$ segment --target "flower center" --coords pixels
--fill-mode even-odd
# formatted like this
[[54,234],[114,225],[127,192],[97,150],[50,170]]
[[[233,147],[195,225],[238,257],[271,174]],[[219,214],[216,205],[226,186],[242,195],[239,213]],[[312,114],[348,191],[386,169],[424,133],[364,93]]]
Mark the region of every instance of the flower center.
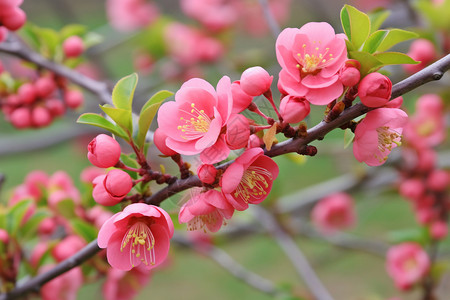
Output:
[[396,147],[401,145],[401,134],[393,130],[386,126],[383,126],[376,129],[378,136],[378,149],[384,157],[380,157],[379,155],[375,154],[375,157],[381,162],[386,160],[387,158],[387,154],[389,154],[392,149]]
[[418,266],[416,259],[410,258],[404,261],[402,266],[405,271],[410,271],[416,269]]
[[251,166],[246,170],[245,170],[242,178],[239,184],[234,193],[234,197],[241,197],[245,203],[249,202],[250,198],[254,198],[257,200],[265,197],[267,194],[266,190],[269,186],[266,177],[270,180],[272,180],[272,175],[270,172],[263,168],[255,166]]
[[129,258],[132,266],[134,267],[138,265],[142,262],[147,266],[150,264],[153,265],[155,264],[155,252],[154,248],[155,244],[155,239],[148,225],[143,222],[138,221],[131,226],[126,233],[123,238],[121,245],[121,253],[125,249],[128,244],[130,244],[129,253]]
[[209,129],[211,121],[210,117],[206,114],[204,110],[200,110],[196,108],[194,103],[191,103],[191,111],[183,111],[191,118],[180,117],[180,121],[184,123],[184,125],[180,125],[176,128],[181,132],[181,137],[188,140],[202,137]]
[[[328,54],[330,48],[319,49],[321,47],[315,47],[312,53],[306,53],[306,49],[307,45],[303,43],[302,49],[303,47],[303,53],[297,53],[299,64],[296,65],[297,68],[301,70],[304,75],[313,74],[317,74],[321,69],[325,67],[334,59],[332,54]],[[316,40],[312,43],[316,44]],[[318,43],[320,44],[320,40]]]
[[189,231],[193,231],[203,229],[206,234],[206,229],[207,225],[211,225],[215,224],[220,221],[223,222],[223,225],[227,225],[224,218],[218,210],[216,210],[206,215],[201,215],[195,216],[192,220],[187,223],[187,228]]

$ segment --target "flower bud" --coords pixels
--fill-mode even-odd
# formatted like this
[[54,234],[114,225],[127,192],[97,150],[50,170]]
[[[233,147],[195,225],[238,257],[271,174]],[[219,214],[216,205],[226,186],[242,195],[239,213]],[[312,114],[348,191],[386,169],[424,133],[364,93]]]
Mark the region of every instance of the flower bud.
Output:
[[406,64],[402,66],[407,72],[411,73],[415,73],[421,70],[437,58],[436,50],[434,44],[430,41],[426,39],[418,39],[411,43],[410,49],[407,54],[409,56],[415,60],[421,62],[418,64]]
[[9,235],[7,231],[3,229],[0,229],[0,242],[4,243],[2,244],[7,244],[9,241]]
[[23,83],[19,88],[17,92],[18,96],[21,98],[21,102],[25,104],[30,104],[34,102],[36,98],[37,94],[36,93],[36,89],[32,83]]
[[291,123],[297,123],[303,120],[310,112],[310,107],[309,102],[305,101],[305,99],[296,97],[295,96],[287,95],[281,100],[280,107],[280,113],[284,121]]
[[78,90],[66,90],[64,94],[64,101],[69,108],[75,109],[82,105],[83,101],[84,103],[84,98],[82,92]]
[[450,177],[446,170],[433,170],[429,175],[427,179],[427,185],[429,189],[440,192],[445,190],[448,186]]
[[88,148],[88,158],[91,163],[96,166],[102,168],[107,168],[112,167],[117,164],[120,158],[121,150],[119,143],[116,140],[109,136],[104,134],[100,134],[89,143]]
[[386,104],[389,100],[391,96],[392,84],[391,80],[387,77],[379,73],[371,73],[364,77],[361,81],[358,88],[358,94],[363,104],[368,107],[380,107]]
[[251,96],[258,96],[263,94],[269,90],[273,79],[266,70],[258,66],[256,67],[249,68],[242,73],[240,81],[240,85],[243,91],[247,94]]
[[66,57],[76,57],[80,56],[83,52],[84,50],[84,46],[83,41],[80,37],[76,36],[69,36],[63,43],[63,51]]
[[209,164],[201,164],[197,170],[197,173],[199,178],[203,183],[210,184],[214,183],[216,179],[217,171],[217,170],[213,165]]
[[62,240],[52,249],[51,253],[54,258],[59,262],[60,262],[70,257],[83,248],[86,244],[86,243],[81,237],[74,235],[69,235]]
[[129,174],[121,170],[117,169],[112,169],[114,170],[109,171],[104,180],[104,185],[106,190],[110,195],[114,197],[118,197],[122,198],[126,196],[133,186],[132,180]]
[[399,190],[400,195],[413,201],[416,201],[422,197],[425,193],[426,188],[422,180],[418,178],[411,178],[404,180],[400,183]]
[[255,134],[251,134],[253,135],[250,135],[247,147],[250,148],[260,147],[263,143],[264,144],[263,140]]
[[446,222],[438,220],[438,221],[433,222],[430,227],[430,233],[432,238],[438,240],[444,239],[447,236],[448,232],[448,227],[446,223]]
[[45,105],[51,114],[54,117],[63,115],[65,112],[65,108],[63,102],[58,99],[52,98],[53,99],[48,99],[45,103]]
[[359,82],[360,78],[360,73],[358,69],[354,67],[344,67],[341,71],[339,76],[341,83],[345,86],[350,87],[354,86]]
[[252,103],[253,99],[253,97],[244,92],[241,87],[240,81],[234,81],[231,85],[231,89],[233,101],[233,108],[232,112],[235,113],[239,113],[243,111]]
[[112,195],[107,191],[105,183],[106,182],[106,178],[109,173],[106,175],[101,175],[95,178],[93,181],[94,188],[93,189],[92,195],[95,201],[100,204],[106,206],[113,206],[119,203],[125,196],[121,197],[117,197]]
[[26,16],[25,12],[21,9],[17,7],[14,7],[8,14],[3,16],[1,20],[2,25],[9,29],[10,30],[14,31],[19,29],[20,28],[25,24],[26,20]]
[[229,119],[227,124],[226,137],[226,142],[228,146],[231,150],[241,149],[247,145],[250,134],[250,130],[249,123],[248,119],[244,116],[239,114],[232,114]]
[[36,91],[37,96],[41,97],[43,98],[48,96],[53,93],[53,92],[56,88],[56,85],[53,79],[49,77],[41,77],[35,81],[34,84]]
[[10,115],[9,114],[9,119],[13,126],[19,129],[22,129],[27,128],[31,126],[31,112],[29,108],[25,107],[21,107],[12,111]]
[[178,153],[173,150],[167,147],[166,145],[166,141],[167,135],[159,128],[157,128],[154,133],[153,140],[153,141],[155,145],[162,154],[168,156],[176,155]]
[[33,108],[31,116],[31,122],[33,126],[38,128],[48,126],[52,121],[52,116],[48,109],[44,107],[40,106],[36,106],[38,107]]

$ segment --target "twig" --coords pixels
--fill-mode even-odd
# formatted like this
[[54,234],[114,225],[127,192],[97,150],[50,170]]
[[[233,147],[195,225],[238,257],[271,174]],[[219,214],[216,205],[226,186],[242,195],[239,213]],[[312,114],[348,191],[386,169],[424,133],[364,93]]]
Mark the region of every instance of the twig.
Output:
[[277,242],[290,260],[299,275],[300,275],[312,294],[319,300],[331,300],[333,299],[312,268],[304,255],[291,237],[287,234],[276,220],[270,213],[260,206],[255,206],[251,208],[255,213],[257,219],[261,224],[272,236]]
[[2,173],[0,173],[0,193],[2,188],[4,181],[5,183],[5,175]]
[[269,6],[268,0],[259,0],[259,3],[262,8],[264,16],[268,24],[273,36],[276,38],[280,34],[281,30],[272,13]]
[[172,241],[180,246],[189,248],[209,257],[222,267],[232,275],[241,280],[250,286],[264,293],[274,296],[280,296],[285,294],[278,290],[272,282],[248,270],[237,262],[225,251],[215,246],[209,245],[205,245],[205,247],[199,246],[196,245],[187,239],[179,235],[175,235],[172,239]]

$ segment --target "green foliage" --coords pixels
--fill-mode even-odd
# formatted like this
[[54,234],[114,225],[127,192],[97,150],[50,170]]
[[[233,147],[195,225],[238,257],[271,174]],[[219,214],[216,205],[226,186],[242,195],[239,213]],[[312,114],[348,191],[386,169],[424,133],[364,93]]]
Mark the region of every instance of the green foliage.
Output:
[[97,228],[90,224],[80,219],[74,219],[70,221],[71,226],[76,234],[77,234],[82,237],[85,241],[89,243],[97,238],[98,232]]
[[407,55],[402,53],[396,52],[385,52],[383,53],[379,53],[374,55],[378,60],[382,62],[383,65],[408,64],[418,64],[419,62],[413,59]]
[[138,80],[138,77],[136,73],[127,76],[119,80],[115,86],[112,93],[112,101],[115,107],[121,109],[131,112],[133,99]]
[[344,5],[341,11],[341,21],[343,29],[349,40],[353,45],[355,50],[360,48],[366,40],[369,35],[370,31],[370,20],[368,16],[364,13],[349,5]]
[[444,0],[442,4],[436,5],[433,1],[425,0],[420,0],[415,2],[415,6],[420,13],[425,16],[433,28],[437,29],[441,29],[449,31],[450,29],[450,19],[448,13],[450,10],[450,0]]
[[19,231],[20,237],[24,239],[28,239],[34,236],[37,232],[38,226],[44,219],[50,215],[48,211],[45,209],[39,209],[31,216],[23,226],[21,226],[21,230]]
[[20,201],[10,208],[6,215],[6,230],[10,235],[15,236],[19,228],[20,228],[24,218],[27,211],[33,203],[33,201],[29,199],[25,199],[27,200],[22,200]]
[[348,148],[351,144],[352,145],[355,135],[352,131],[351,129],[347,128],[344,132],[344,149]]
[[73,199],[68,198],[62,200],[57,203],[56,208],[58,215],[62,216],[67,219],[71,219],[75,217],[75,204],[73,200]]
[[414,242],[418,243],[422,245],[426,245],[430,243],[431,239],[428,229],[424,227],[417,227],[415,228],[411,228],[400,230],[395,231],[391,231],[388,235],[388,237],[389,241],[395,244],[397,244],[405,242]]
[[124,140],[129,141],[129,137],[127,135],[123,130],[123,129],[107,120],[102,116],[98,114],[92,113],[84,113],[78,118],[77,123],[92,125],[98,127],[102,128],[109,131],[117,136],[119,136],[124,139]]
[[131,110],[129,110],[118,108],[111,107],[111,106],[107,104],[99,107],[121,128],[126,132],[129,137],[133,131],[132,118],[132,114]]

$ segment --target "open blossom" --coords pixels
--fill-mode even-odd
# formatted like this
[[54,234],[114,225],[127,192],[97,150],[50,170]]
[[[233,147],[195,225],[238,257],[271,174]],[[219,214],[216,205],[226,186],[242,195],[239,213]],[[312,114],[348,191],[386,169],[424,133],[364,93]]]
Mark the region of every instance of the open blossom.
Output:
[[353,200],[347,193],[335,193],[324,198],[313,207],[312,214],[312,220],[319,228],[321,230],[326,233],[331,233],[339,229],[342,229],[350,227],[355,223],[356,216],[355,215]]
[[365,163],[370,166],[377,166],[382,164],[386,161],[388,156],[392,149],[400,145],[403,129],[408,120],[408,116],[403,110],[394,108],[379,108],[368,112],[365,118],[357,126],[355,132],[355,137],[353,145],[353,152],[357,160]]
[[108,0],[106,3],[106,10],[109,21],[114,28],[121,31],[130,31],[142,28],[148,25],[158,17],[159,13],[158,9],[155,4],[144,0]]
[[185,82],[175,96],[175,101],[166,102],[161,107],[158,114],[158,121],[159,127],[167,136],[166,141],[166,145],[173,150],[181,154],[190,155],[200,154],[201,162],[212,164],[220,161],[226,158],[230,151],[226,144],[222,135],[222,128],[226,125],[230,115],[232,106],[231,85],[230,79],[225,76],[217,83],[217,91],[209,83],[202,79],[195,78]]
[[103,283],[102,292],[105,300],[133,300],[143,286],[144,287],[149,281],[151,277],[151,272],[141,265],[129,271],[125,271],[113,268],[109,269],[106,278],[104,285]]
[[222,176],[220,184],[222,188],[222,192],[230,204],[237,210],[241,211],[247,209],[250,204],[259,204],[267,197],[271,190],[273,182],[277,177],[279,172],[278,165],[270,158],[264,155],[262,148],[251,148],[247,150],[228,167]]
[[217,232],[225,222],[225,219],[230,219],[234,213],[234,209],[219,191],[215,190],[210,190],[204,193],[197,191],[192,191],[192,197],[181,207],[179,215],[179,223],[187,223],[189,230],[194,230],[207,229],[212,232]]
[[158,207],[141,203],[135,203],[128,206],[121,212],[114,215],[104,223],[99,232],[98,239],[98,244],[100,248],[107,248],[107,259],[111,266],[118,269],[127,271],[141,264],[141,263],[148,269],[153,268],[160,264],[166,259],[170,245],[170,239],[173,235],[174,230],[172,221],[169,215],[162,209]]
[[229,27],[233,25],[237,20],[239,11],[237,11],[235,5],[233,5],[232,1],[212,0],[181,0],[180,2],[182,10],[186,15],[195,19],[201,23],[210,30],[214,31],[218,31]]
[[277,59],[282,68],[279,77],[278,87],[283,94],[287,94],[299,97],[304,97],[313,104],[320,105],[324,105],[329,103],[341,95],[343,91],[343,85],[339,79],[339,71],[344,65],[347,58],[347,54],[344,35],[340,34],[336,35],[333,28],[327,23],[320,23],[312,22],[306,24],[300,28],[287,28],[282,31],[278,37],[276,43],[276,51]]
[[403,243],[390,248],[387,254],[386,268],[388,273],[393,279],[396,285],[399,289],[406,290],[410,288],[415,283],[419,282],[428,271],[430,267],[430,261],[428,255],[421,247],[421,246],[415,243]]

